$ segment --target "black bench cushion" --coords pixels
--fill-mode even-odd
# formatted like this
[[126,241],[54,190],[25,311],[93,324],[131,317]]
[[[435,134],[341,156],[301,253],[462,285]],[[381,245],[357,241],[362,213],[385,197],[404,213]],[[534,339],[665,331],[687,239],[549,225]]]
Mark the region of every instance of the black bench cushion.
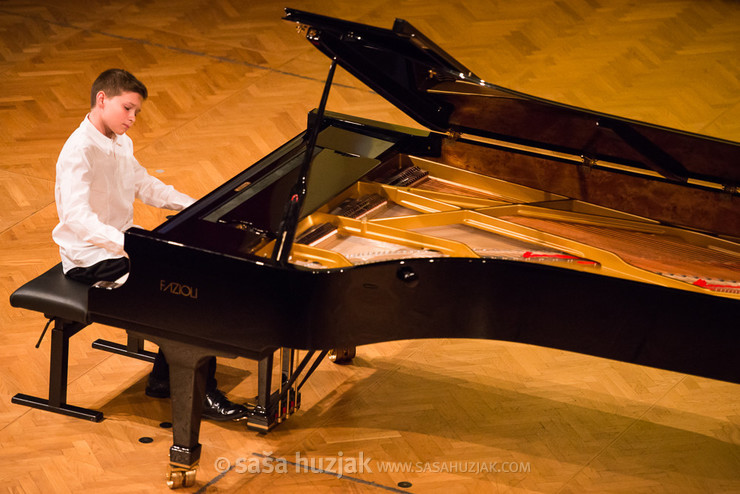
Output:
[[57,317],[76,322],[88,323],[88,285],[64,277],[61,262],[41,275],[31,280],[16,290],[10,297],[11,306],[42,312],[48,317]]

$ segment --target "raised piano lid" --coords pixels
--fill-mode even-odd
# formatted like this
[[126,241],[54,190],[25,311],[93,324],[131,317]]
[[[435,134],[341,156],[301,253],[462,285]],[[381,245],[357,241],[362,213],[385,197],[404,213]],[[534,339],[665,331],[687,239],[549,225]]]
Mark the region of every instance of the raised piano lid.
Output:
[[285,18],[307,27],[307,39],[328,57],[337,59],[338,64],[421,124],[434,131],[468,134],[573,156],[592,164],[642,171],[658,179],[724,190],[733,195],[737,194],[740,183],[740,144],[603,114],[553,102],[503,88],[482,80],[407,22],[398,18],[391,30],[337,19],[287,8]]

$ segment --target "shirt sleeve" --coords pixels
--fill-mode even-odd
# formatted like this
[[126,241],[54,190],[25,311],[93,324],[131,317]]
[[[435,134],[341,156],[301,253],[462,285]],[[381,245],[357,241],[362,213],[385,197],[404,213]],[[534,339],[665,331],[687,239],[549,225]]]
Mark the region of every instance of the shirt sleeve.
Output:
[[57,169],[57,198],[60,221],[80,239],[91,244],[101,247],[110,252],[115,256],[124,256],[124,234],[116,228],[102,222],[90,206],[92,171],[91,164],[84,151],[60,159]]
[[145,168],[138,163],[134,157],[133,159],[134,174],[136,186],[136,197],[143,202],[151,206],[178,211],[182,210],[196,201],[193,198],[176,190],[173,186],[165,184],[160,180],[148,173]]

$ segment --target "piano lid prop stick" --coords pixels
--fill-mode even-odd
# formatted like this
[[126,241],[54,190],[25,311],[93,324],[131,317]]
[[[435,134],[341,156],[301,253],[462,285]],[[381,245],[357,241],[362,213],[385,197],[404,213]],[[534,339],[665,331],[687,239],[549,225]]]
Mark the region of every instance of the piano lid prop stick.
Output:
[[323,118],[330,88],[337,63],[337,58],[333,58],[325,84],[315,120],[310,132],[303,162],[301,166],[299,178],[291,189],[289,201],[286,203],[280,224],[272,256],[272,260],[284,267],[288,265],[289,254],[294,240],[299,214],[307,192],[308,175],[315,145]]

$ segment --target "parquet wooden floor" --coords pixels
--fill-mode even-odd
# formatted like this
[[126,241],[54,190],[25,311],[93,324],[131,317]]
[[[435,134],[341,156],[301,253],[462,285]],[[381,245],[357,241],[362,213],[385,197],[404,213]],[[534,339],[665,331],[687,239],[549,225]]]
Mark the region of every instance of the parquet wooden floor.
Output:
[[[91,342],[99,337],[122,340],[123,332],[94,324],[71,340],[69,402],[102,410],[107,419],[97,424],[11,405],[10,397],[19,392],[44,395],[47,391],[49,340],[33,348],[44,323],[42,315],[9,307],[8,297],[14,289],[59,261],[50,233],[56,222],[53,193],[54,165],[62,144],[86,113],[90,82],[106,67],[125,66],[149,86],[150,97],[131,132],[140,162],[165,181],[198,198],[304,129],[307,112],[317,105],[329,62],[280,18],[285,5],[268,0],[3,0],[0,4],[0,440],[0,491],[17,493],[54,492],[162,492],[171,433],[158,425],[169,418],[169,402],[143,396],[148,364],[91,349]],[[201,435],[204,451],[196,487],[183,492],[740,492],[740,386],[552,350],[491,341],[421,340],[362,346],[352,367],[323,363],[304,389],[302,410],[270,434],[257,435],[238,423],[204,423]],[[740,142],[740,3],[732,0],[611,0],[531,0],[527,2],[410,0],[293,0],[287,6],[385,27],[399,16],[411,22],[478,75],[498,85],[575,105]],[[327,107],[334,111],[413,126],[418,125],[340,69]],[[256,393],[254,361],[221,359],[217,378],[233,400],[246,400]],[[341,457],[345,466],[343,477],[295,468],[303,459],[328,463]],[[162,221],[166,213],[137,204],[136,222],[149,229]],[[275,467],[265,456],[287,460],[277,472],[249,472],[258,460]],[[352,471],[351,460],[369,459],[362,472]],[[220,474],[224,461],[242,467]]]

